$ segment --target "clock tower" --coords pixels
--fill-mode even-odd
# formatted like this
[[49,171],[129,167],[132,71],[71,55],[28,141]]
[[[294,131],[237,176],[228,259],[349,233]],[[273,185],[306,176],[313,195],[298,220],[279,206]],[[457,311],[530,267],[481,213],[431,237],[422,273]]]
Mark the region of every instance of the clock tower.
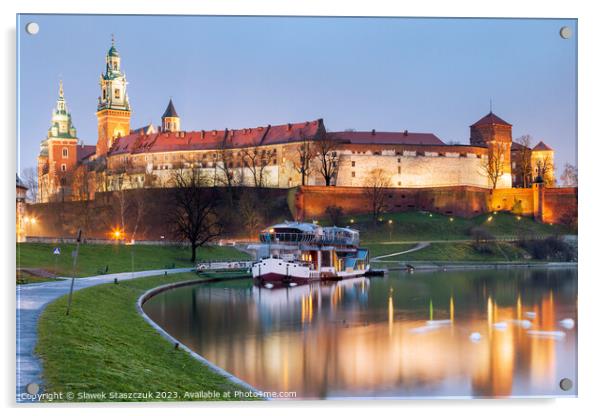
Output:
[[106,57],[106,65],[105,72],[101,74],[100,79],[101,94],[98,98],[97,116],[98,124],[98,139],[96,149],[96,154],[98,157],[106,155],[116,138],[128,135],[130,132],[130,124],[131,110],[126,89],[127,85],[126,77],[121,68],[120,56],[115,46],[114,38],[112,41],[112,46],[108,51]]

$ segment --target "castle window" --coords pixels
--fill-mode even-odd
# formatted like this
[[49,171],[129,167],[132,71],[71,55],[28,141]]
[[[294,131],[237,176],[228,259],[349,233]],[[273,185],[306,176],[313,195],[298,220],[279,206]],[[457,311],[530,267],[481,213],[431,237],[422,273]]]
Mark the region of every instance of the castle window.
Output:
[[401,167],[398,166],[398,174],[401,174]]
[[66,164],[62,164],[61,166],[61,170],[62,172],[66,172],[67,169]]
[[120,99],[120,89],[115,89],[115,99]]
[[351,164],[352,167],[355,167],[355,161],[352,161]]
[[352,171],[351,174],[351,175],[354,179],[355,175],[355,171]]
[[63,148],[62,151],[62,157],[64,158],[68,158],[68,148]]
[[103,89],[103,100],[106,100],[106,89]]

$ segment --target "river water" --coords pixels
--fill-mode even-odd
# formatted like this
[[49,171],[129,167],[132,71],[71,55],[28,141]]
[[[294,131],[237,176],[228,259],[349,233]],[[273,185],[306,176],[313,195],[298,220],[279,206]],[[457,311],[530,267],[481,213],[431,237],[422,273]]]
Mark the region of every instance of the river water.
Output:
[[[158,294],[144,305],[144,310],[154,321],[187,346],[225,370],[263,391],[294,391],[297,398],[394,397],[484,397],[577,395],[577,268],[545,269],[518,269],[441,272],[391,273],[386,277],[367,278],[272,289],[257,287],[248,279],[182,287]],[[573,387],[565,392],[558,386],[562,378],[572,379]]]

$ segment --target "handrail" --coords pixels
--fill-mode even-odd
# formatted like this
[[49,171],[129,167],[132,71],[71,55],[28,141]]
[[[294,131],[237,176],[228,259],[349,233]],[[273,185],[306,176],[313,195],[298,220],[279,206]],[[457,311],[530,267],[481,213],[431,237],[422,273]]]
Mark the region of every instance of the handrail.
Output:
[[329,244],[352,245],[359,245],[359,238],[356,236],[340,236],[324,234],[322,235],[307,233],[283,233],[275,232],[271,233],[267,232],[262,232],[259,237],[261,242],[266,243],[291,242],[296,243],[310,243]]

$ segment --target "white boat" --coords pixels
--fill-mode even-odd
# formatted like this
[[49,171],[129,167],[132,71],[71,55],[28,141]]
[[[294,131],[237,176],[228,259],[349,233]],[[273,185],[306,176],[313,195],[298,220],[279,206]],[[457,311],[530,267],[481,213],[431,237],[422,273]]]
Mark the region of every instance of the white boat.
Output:
[[251,267],[253,278],[265,282],[289,282],[300,283],[318,280],[336,280],[361,276],[369,271],[369,258],[367,249],[359,247],[359,231],[350,228],[332,227],[323,227],[314,224],[295,222],[286,222],[274,225],[262,231],[259,236],[260,244],[250,245],[249,249],[255,250],[258,254],[258,260]]

